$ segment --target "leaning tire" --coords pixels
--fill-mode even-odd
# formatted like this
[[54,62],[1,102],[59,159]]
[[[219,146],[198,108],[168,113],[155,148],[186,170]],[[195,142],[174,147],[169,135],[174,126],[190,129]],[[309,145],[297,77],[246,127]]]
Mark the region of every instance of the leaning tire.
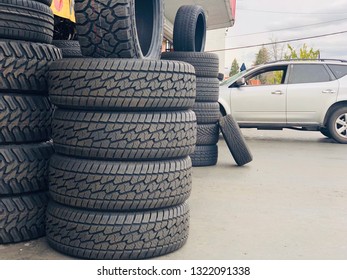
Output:
[[210,103],[200,102],[196,102],[193,108],[194,113],[195,112],[198,124],[215,124],[218,122],[220,114],[220,110],[219,103],[217,102]]
[[192,160],[193,167],[197,167],[212,166],[216,165],[218,160],[218,149],[217,145],[203,145],[199,146],[196,146],[194,153],[190,156]]
[[21,41],[0,41],[0,68],[3,69],[0,73],[0,92],[24,92],[29,94],[33,94],[40,92],[43,94],[47,94],[47,81],[46,74],[48,71],[49,66],[51,62],[62,58],[60,50],[53,46],[45,44],[33,43]]
[[227,116],[220,118],[219,124],[223,135],[229,149],[234,159],[239,166],[242,166],[252,161],[253,159],[252,155],[248,147],[240,129],[237,123],[231,115],[227,115]]
[[63,157],[64,156],[54,155],[51,160],[50,169],[50,193],[52,198],[59,203],[74,207],[78,207],[87,209],[120,211],[129,210],[136,210],[153,209],[174,206],[182,203],[188,199],[191,191],[191,161],[189,157],[175,160],[157,161],[120,162],[116,161],[97,161]]
[[55,203],[51,202],[48,207],[47,214],[47,238],[50,245],[57,250],[66,254],[80,258],[91,259],[143,259],[163,255],[175,251],[184,245],[188,237],[189,225],[189,211],[187,203],[178,206],[156,210],[137,212],[111,212],[89,211],[68,207]]
[[82,55],[80,47],[79,42],[74,40],[53,40],[52,43],[54,46],[59,47],[62,52],[63,59],[64,58],[71,58],[82,57]]
[[0,38],[4,39],[21,40],[51,44],[53,38],[54,20],[52,11],[48,6],[38,2],[29,0],[0,0]]
[[155,0],[143,1],[127,0],[123,1],[115,0],[75,0],[76,26],[83,56],[94,57],[118,58],[159,59],[163,35],[163,23],[164,19],[163,0]]
[[198,124],[197,127],[197,145],[214,145],[218,143],[219,137],[219,124],[217,123],[215,124]]
[[113,111],[126,110],[130,111],[159,110],[181,110],[193,107],[196,95],[196,81],[194,68],[189,64],[181,62],[166,61],[118,59],[103,59],[84,58],[80,59],[64,59],[53,63],[50,68],[49,75],[49,87],[50,97],[53,103],[61,108],[82,108],[88,110],[100,110]]
[[176,15],[174,24],[173,41],[174,49],[175,51],[196,52],[203,52],[205,47],[206,35],[206,15],[204,10],[201,6],[195,5],[184,5],[179,8]]
[[196,73],[196,77],[202,77],[217,78],[219,70],[219,60],[218,55],[211,53],[187,52],[165,52],[161,54],[163,60],[170,60],[183,61],[189,63],[194,66]]
[[48,200],[47,192],[40,192],[19,196],[0,197],[0,244],[5,244],[25,241],[41,237],[45,235],[45,216]]
[[347,144],[347,107],[340,107],[342,108],[337,108],[331,115],[328,120],[328,124],[327,124],[331,138],[335,140],[337,142],[343,144]]
[[196,118],[193,111],[187,111],[147,113],[126,113],[73,111],[61,110],[57,109],[54,114],[52,127],[55,150],[59,153],[67,155],[86,158],[119,160],[162,159],[184,157],[192,153],[196,142]]
[[54,151],[51,143],[47,142],[47,143],[19,145],[6,145],[0,146],[0,197],[20,194],[44,190],[48,190],[48,168],[49,160]]
[[51,121],[53,109],[48,97],[31,95],[9,94],[0,94],[0,144],[48,141],[51,137]]

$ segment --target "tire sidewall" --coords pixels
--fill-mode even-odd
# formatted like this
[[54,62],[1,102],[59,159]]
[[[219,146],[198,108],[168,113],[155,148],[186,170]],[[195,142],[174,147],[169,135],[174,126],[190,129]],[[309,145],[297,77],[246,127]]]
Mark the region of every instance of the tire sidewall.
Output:
[[340,114],[347,113],[347,107],[341,107],[337,109],[336,109],[331,115],[328,122],[328,130],[332,138],[333,139],[339,143],[346,144],[347,144],[347,137],[345,138],[341,137],[336,131],[335,128],[335,124],[338,117],[342,115]]

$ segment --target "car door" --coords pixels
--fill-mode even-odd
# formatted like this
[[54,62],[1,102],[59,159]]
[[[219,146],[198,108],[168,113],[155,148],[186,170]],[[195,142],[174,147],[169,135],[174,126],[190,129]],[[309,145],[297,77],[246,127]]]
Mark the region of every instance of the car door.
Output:
[[285,111],[286,105],[286,96],[287,86],[284,82],[286,77],[287,69],[287,65],[277,65],[262,68],[245,77],[246,84],[238,87],[231,86],[231,110],[233,115],[239,124],[280,124],[286,124],[286,115]]
[[312,124],[319,124],[323,121],[325,114],[330,106],[336,101],[339,87],[339,83],[324,64],[311,63],[309,64],[293,64],[289,66],[289,72],[287,94],[287,120],[289,125]]

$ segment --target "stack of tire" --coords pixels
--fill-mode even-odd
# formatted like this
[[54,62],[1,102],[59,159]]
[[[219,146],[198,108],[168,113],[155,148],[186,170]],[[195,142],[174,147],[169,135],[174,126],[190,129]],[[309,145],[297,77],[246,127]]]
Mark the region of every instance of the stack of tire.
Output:
[[[56,154],[52,157],[50,165],[49,186],[52,199],[47,210],[47,235],[49,244],[58,251],[75,257],[91,259],[141,259],[167,254],[180,248],[187,241],[189,226],[189,209],[186,201],[191,193],[192,165],[189,155],[193,152],[196,142],[196,116],[190,108],[194,105],[196,92],[196,81],[194,68],[188,63],[159,60],[162,39],[163,17],[163,1],[136,1],[136,12],[134,8],[134,0],[123,1],[115,0],[77,0],[75,6],[78,32],[83,58],[65,59],[52,64],[49,73],[49,91],[52,102],[58,107],[53,117],[53,137]],[[148,34],[153,34],[150,42]]]
[[216,165],[218,158],[218,149],[217,145],[219,138],[219,126],[218,121],[220,116],[218,99],[219,95],[219,59],[216,54],[208,53],[204,53],[206,33],[206,16],[202,7],[195,5],[186,5],[179,8],[176,16],[174,26],[174,36],[173,38],[174,52],[167,52],[162,54],[162,59],[169,60],[183,61],[189,63],[194,66],[196,72],[197,84],[196,102],[193,109],[196,114],[198,126],[197,129],[197,145],[194,154],[191,155],[193,166],[209,166]]
[[48,199],[48,163],[53,150],[50,140],[51,136],[51,115],[53,111],[52,106],[48,99],[46,73],[51,62],[61,58],[60,50],[50,45],[53,37],[53,17],[49,1],[43,0],[0,0],[0,140],[0,244],[25,241],[40,237],[45,234],[45,215]]

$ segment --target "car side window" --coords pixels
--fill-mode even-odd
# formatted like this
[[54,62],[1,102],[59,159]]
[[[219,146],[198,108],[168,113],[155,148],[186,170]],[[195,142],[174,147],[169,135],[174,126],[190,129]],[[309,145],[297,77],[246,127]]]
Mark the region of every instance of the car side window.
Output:
[[336,78],[339,79],[347,75],[347,65],[340,65],[328,64],[328,66],[333,73]]
[[309,83],[313,83],[326,82],[331,81],[331,78],[327,70],[324,65],[318,64],[296,64],[291,66],[291,70],[289,79],[288,83],[291,84]]
[[276,85],[284,83],[287,66],[282,67],[268,68],[258,71],[250,76],[246,78],[246,85],[249,86]]

